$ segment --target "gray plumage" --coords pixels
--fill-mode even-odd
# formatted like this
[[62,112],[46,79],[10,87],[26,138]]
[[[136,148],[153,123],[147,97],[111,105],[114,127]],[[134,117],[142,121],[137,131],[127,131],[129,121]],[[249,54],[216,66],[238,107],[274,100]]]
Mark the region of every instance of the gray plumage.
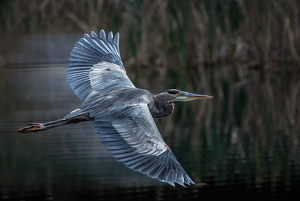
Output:
[[119,50],[119,34],[117,33],[114,38],[112,32],[109,33],[107,40],[104,30],[100,30],[99,38],[95,32],[91,32],[91,37],[87,34],[76,43],[71,53],[67,70],[67,75],[69,84],[73,91],[83,102],[81,108],[73,111],[62,119],[44,123],[33,123],[17,131],[22,133],[39,131],[67,124],[93,120],[95,123],[95,131],[106,148],[116,159],[117,161],[121,162],[131,169],[163,182],[173,185],[177,183],[181,185],[194,183],[181,166],[166,143],[164,141],[153,119],[167,116],[173,112],[175,106],[174,101],[187,101],[197,99],[207,99],[211,96],[194,94],[174,89],[153,96],[149,91],[135,87],[126,74],[121,58]]

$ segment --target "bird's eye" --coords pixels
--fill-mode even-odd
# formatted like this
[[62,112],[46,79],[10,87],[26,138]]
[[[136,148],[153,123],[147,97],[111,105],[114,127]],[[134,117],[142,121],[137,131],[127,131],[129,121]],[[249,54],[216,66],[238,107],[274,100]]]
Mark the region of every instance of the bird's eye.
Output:
[[179,92],[178,94],[179,96],[183,94]]

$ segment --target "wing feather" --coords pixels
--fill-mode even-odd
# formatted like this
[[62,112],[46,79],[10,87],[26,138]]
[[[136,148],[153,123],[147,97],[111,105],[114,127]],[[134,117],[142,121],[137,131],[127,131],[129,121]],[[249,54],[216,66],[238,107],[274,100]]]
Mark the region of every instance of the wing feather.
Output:
[[113,34],[111,30],[108,35],[108,40],[112,45],[113,43]]
[[118,52],[120,56],[119,45],[119,33],[117,33],[114,38],[113,42],[118,51]]
[[110,115],[96,116],[95,119],[95,130],[100,139],[109,152],[113,155],[118,162],[122,162],[127,167],[135,171],[145,174],[151,178],[166,182],[174,186],[175,182],[181,185],[188,184],[195,184],[189,177],[179,163],[162,138],[158,130],[146,104],[137,104],[137,105],[120,108],[116,111],[111,110]]
[[99,36],[95,32],[91,32],[91,36],[84,34],[84,37],[79,40],[74,46],[69,59],[69,65],[67,69],[68,82],[74,92],[81,100],[85,100],[92,92],[101,93],[113,90],[117,88],[124,87],[135,88],[135,87],[130,80],[127,75],[120,56],[119,47],[119,34],[117,33],[114,38],[111,31],[108,35],[108,41],[106,37],[104,30],[100,30]]

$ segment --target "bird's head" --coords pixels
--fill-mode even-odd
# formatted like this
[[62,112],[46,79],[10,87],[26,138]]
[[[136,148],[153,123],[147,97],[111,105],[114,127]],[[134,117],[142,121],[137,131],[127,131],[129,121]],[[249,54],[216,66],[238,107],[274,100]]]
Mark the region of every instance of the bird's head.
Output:
[[154,112],[150,109],[152,116],[156,118],[165,117],[171,114],[175,107],[174,101],[180,101],[184,102],[189,101],[200,99],[209,99],[213,98],[212,96],[196,94],[183,91],[175,89],[171,89],[156,95],[152,95],[155,103],[156,109],[160,112],[154,111]]
[[197,94],[187,92],[175,89],[172,89],[165,91],[165,96],[170,98],[168,102],[180,101],[184,102],[189,101],[200,99],[209,99],[213,98],[212,96]]

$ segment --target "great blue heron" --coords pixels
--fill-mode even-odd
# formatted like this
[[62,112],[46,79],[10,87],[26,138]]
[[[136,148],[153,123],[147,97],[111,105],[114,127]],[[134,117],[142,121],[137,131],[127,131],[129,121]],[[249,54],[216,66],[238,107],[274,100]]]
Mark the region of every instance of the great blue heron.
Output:
[[77,123],[83,121],[95,121],[95,131],[106,148],[116,159],[117,161],[121,162],[131,169],[146,175],[151,178],[155,178],[162,182],[166,182],[174,186],[175,182],[181,185],[194,183],[181,166],[173,154],[169,147],[164,141],[155,123],[153,118],[159,118],[169,116],[173,111],[175,106],[174,101],[189,101],[197,99],[208,99],[212,98],[211,96],[195,94],[175,89],[171,89],[156,95],[152,95],[148,90],[136,88],[127,76],[121,58],[119,48],[119,32],[113,37],[113,32],[109,32],[107,40],[104,30],[100,30],[99,38],[95,32],[91,32],[91,37],[87,34],[76,43],[71,53],[67,70],[67,75],[69,84],[74,92],[83,102],[81,108],[73,111],[62,119],[44,123],[31,123],[26,127],[16,130],[22,133],[41,131],[60,126],[72,123]]

